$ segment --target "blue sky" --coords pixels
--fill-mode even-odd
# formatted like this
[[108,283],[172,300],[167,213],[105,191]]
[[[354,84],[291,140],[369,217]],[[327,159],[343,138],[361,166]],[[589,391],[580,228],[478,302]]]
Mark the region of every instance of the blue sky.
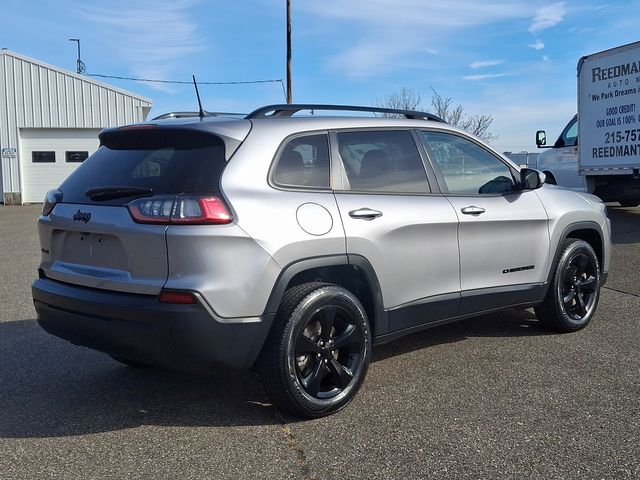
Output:
[[[501,151],[535,150],[534,130],[544,127],[550,136],[555,137],[576,111],[576,65],[580,56],[639,40],[640,0],[604,2],[597,1],[479,0],[438,1],[424,0],[293,0],[293,95],[296,102],[370,104],[405,86],[417,90],[428,107],[432,88],[463,105],[468,112],[493,115],[492,132],[500,136],[492,144]],[[56,1],[10,0],[4,5],[0,46],[70,70],[75,70],[76,47],[67,38],[81,38],[83,59],[90,73],[188,81],[194,73],[199,81],[236,81],[285,78],[285,0],[170,0]],[[247,112],[258,106],[285,101],[281,84],[200,87],[206,110]],[[154,84],[109,80],[113,84],[154,99],[152,116],[173,110],[194,110],[197,104],[191,86]]]

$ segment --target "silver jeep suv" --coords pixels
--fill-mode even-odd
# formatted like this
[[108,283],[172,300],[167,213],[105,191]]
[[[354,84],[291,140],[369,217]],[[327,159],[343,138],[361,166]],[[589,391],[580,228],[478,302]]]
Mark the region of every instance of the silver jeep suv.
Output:
[[[520,167],[478,140],[427,113],[359,107],[307,105],[271,105],[240,118],[188,116],[105,130],[100,135],[100,148],[57,189],[48,193],[39,222],[42,261],[32,291],[40,325],[47,331],[72,342],[101,351],[130,366],[150,365],[204,372],[218,365],[259,370],[266,390],[276,405],[301,417],[319,417],[336,411],[348,404],[364,381],[373,346],[439,324],[510,307],[534,307],[541,324],[564,333],[585,327],[593,317],[610,262],[610,222],[599,198],[544,184],[544,174]],[[354,110],[359,115],[343,116],[293,115],[308,110]],[[362,117],[361,111],[384,113],[384,117]]]

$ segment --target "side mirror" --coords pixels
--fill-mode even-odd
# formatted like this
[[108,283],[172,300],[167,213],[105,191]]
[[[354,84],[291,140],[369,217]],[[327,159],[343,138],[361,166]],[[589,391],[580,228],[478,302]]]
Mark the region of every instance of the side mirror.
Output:
[[545,174],[534,169],[524,168],[520,170],[520,186],[522,190],[532,190],[540,188],[544,183],[546,178]]
[[543,130],[538,130],[536,133],[536,144],[538,148],[540,148],[544,146],[546,146],[546,132]]

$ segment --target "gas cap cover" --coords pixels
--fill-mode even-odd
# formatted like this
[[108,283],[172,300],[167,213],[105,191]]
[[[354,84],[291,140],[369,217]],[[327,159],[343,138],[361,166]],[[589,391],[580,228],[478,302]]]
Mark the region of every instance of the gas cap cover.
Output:
[[317,236],[321,236],[326,234],[332,229],[333,221],[331,214],[325,207],[315,203],[306,203],[299,206],[296,213],[297,221],[299,225],[306,233]]

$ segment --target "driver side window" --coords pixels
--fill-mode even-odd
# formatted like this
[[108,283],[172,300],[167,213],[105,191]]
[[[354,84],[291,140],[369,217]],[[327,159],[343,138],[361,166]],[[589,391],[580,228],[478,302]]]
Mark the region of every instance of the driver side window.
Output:
[[487,194],[504,193],[513,191],[516,184],[512,171],[507,165],[480,146],[462,137],[448,133],[431,131],[422,131],[429,156],[434,160],[444,179],[449,193],[458,194]]
[[577,146],[578,129],[578,125],[577,118],[574,118],[572,122],[568,125],[562,133],[561,137],[563,144],[561,145],[567,147],[570,146]]

